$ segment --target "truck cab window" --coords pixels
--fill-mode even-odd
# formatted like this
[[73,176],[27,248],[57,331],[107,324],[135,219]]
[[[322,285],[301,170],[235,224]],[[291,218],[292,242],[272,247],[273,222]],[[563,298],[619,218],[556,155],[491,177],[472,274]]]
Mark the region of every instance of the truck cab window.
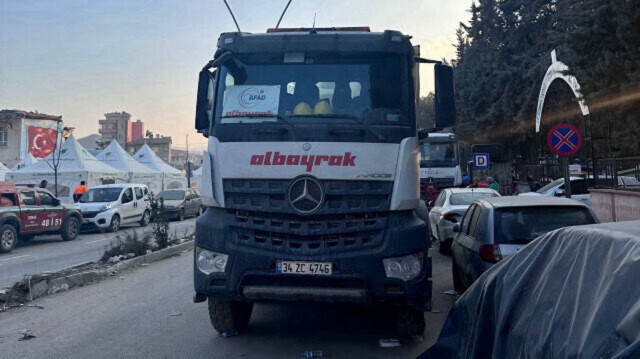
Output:
[[21,191],[21,195],[23,204],[27,206],[35,206],[36,204],[35,192],[33,191]]

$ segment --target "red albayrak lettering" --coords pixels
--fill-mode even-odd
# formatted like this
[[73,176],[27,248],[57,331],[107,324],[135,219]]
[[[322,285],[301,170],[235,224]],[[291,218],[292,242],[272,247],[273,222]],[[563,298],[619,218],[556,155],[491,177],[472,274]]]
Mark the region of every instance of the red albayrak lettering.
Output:
[[297,166],[301,165],[306,167],[306,172],[311,172],[314,166],[321,166],[323,163],[329,166],[355,167],[355,160],[357,156],[353,156],[350,152],[345,152],[344,155],[286,155],[279,152],[267,152],[263,155],[253,155],[250,161],[250,165],[255,166]]

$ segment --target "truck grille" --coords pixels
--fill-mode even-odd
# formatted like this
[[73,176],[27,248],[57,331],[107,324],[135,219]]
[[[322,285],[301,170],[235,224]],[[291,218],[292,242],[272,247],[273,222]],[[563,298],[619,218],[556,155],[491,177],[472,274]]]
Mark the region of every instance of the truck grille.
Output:
[[[393,187],[393,181],[346,181],[330,180],[321,182],[325,195],[323,206],[315,214],[369,212],[389,211],[390,206],[390,200]],[[228,179],[223,182],[225,198],[225,207],[233,209],[286,213],[297,213],[289,204],[286,198],[287,189],[292,180],[250,179]]]
[[327,253],[353,251],[376,246],[382,242],[387,220],[387,213],[344,214],[336,215],[315,215],[313,218],[287,215],[276,215],[272,213],[237,211],[235,215],[235,222],[231,229],[235,233],[231,236],[241,245],[272,251],[303,255],[318,255]]

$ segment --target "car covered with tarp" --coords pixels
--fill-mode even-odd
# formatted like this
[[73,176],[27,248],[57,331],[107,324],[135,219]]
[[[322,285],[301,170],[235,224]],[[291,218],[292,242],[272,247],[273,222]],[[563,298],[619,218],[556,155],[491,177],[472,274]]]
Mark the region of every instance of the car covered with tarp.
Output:
[[420,359],[473,358],[640,358],[640,221],[631,221],[568,227],[542,235],[514,255],[496,265],[486,272],[459,298],[450,312],[436,343],[418,358]]

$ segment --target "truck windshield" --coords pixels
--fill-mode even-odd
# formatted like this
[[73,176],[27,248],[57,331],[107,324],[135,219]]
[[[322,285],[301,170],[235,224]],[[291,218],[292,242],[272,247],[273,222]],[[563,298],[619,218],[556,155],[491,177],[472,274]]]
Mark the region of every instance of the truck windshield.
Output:
[[424,142],[426,143],[420,146],[420,167],[452,167],[458,165],[458,153],[454,142],[440,142],[436,143]]
[[216,109],[216,124],[249,124],[282,122],[282,119],[294,126],[341,121],[350,124],[369,124],[381,126],[410,126],[409,103],[409,81],[404,58],[398,55],[369,55],[365,58],[323,53],[313,54],[305,53],[281,54],[240,55],[221,66]]
[[87,191],[81,198],[78,202],[84,203],[107,202],[113,202],[118,200],[121,192],[122,192],[122,188],[94,188]]
[[185,195],[185,191],[169,190],[171,191],[163,191],[159,193],[158,193],[157,197],[159,198],[163,198],[165,200],[180,200],[184,199]]

